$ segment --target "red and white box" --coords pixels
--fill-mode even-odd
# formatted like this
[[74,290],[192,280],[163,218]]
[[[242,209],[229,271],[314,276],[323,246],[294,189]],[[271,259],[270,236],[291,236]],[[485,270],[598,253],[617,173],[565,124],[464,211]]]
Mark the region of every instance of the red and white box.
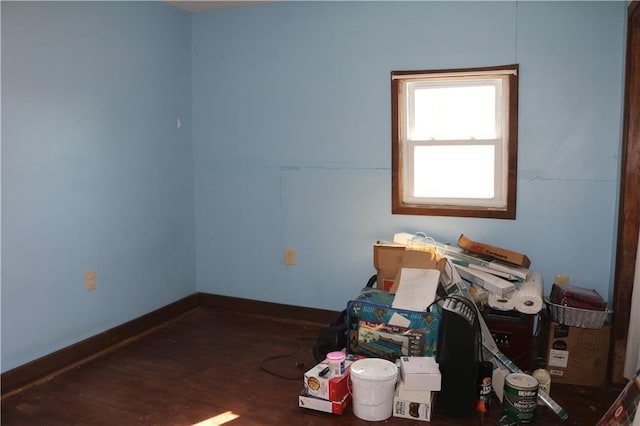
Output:
[[351,395],[347,393],[341,401],[331,401],[309,395],[303,390],[299,396],[299,407],[339,415],[343,414],[351,401]]
[[[306,372],[304,376],[304,387],[307,395],[326,400],[336,402],[340,402],[344,400],[345,396],[349,394],[349,377],[350,365],[356,360],[348,356],[345,362],[345,371],[342,375],[334,377],[330,377],[330,373],[328,370],[328,362],[326,359]],[[324,375],[320,374],[326,370]]]

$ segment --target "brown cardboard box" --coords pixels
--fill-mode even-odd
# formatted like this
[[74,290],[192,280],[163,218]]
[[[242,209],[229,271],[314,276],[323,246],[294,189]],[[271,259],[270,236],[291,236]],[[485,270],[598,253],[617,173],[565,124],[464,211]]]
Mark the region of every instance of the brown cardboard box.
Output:
[[446,263],[445,259],[438,255],[431,249],[410,249],[405,246],[386,244],[374,244],[373,249],[373,262],[377,272],[377,288],[386,290],[388,291],[392,289],[402,267],[409,268],[437,269],[441,272],[443,271]]
[[522,267],[529,268],[531,264],[530,259],[524,254],[478,242],[470,240],[463,233],[458,240],[458,246],[471,252],[490,256],[496,259],[517,265]]
[[552,322],[549,329],[548,346],[548,362],[547,366],[553,382],[568,384],[592,386],[600,386],[605,385],[608,361],[610,334],[611,327],[607,326],[597,329],[582,328],[563,325]]

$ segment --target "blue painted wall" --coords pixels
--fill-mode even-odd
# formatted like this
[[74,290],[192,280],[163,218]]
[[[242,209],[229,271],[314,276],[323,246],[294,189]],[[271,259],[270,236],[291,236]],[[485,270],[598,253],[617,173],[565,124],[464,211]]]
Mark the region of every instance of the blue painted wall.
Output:
[[[423,231],[441,241],[455,243],[462,232],[473,239],[524,252],[543,276],[548,290],[555,274],[569,274],[574,284],[595,288],[608,297],[612,281],[621,129],[626,2],[468,2],[288,2],[195,15],[193,19],[193,136],[194,150],[197,277],[199,291],[321,308],[342,309],[373,273],[371,243],[400,231]],[[391,215],[390,70],[489,66],[520,63],[518,210],[516,221]],[[297,265],[285,267],[282,254],[285,246],[297,249]]]
[[[64,3],[2,2],[2,371],[7,370],[166,305],[195,291],[195,276],[191,132],[190,15],[163,3],[68,2]],[[97,289],[88,293],[84,288],[84,271],[97,270]],[[179,117],[184,124],[179,130],[176,125]]]
[[[569,273],[573,282],[609,294],[612,284],[620,143],[626,2],[466,2],[287,2],[216,11],[192,16],[164,4],[148,2],[2,3],[2,372],[199,291],[319,308],[342,309],[373,272],[371,243],[400,231],[424,231],[443,242],[455,242],[460,234],[527,253],[550,287],[554,274]],[[520,107],[518,215],[517,221],[390,215],[390,70],[485,66],[520,63]],[[84,270],[97,269],[98,290],[84,291]],[[284,266],[284,247],[297,249],[297,265]]]

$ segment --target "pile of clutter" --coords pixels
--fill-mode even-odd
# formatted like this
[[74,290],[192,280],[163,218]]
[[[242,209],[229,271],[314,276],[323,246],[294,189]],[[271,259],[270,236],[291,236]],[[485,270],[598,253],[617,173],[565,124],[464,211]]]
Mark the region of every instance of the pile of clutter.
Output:
[[549,297],[545,297],[551,322],[549,327],[547,367],[553,380],[558,383],[593,386],[601,386],[606,383],[611,327],[608,323],[609,315],[614,311],[607,309],[607,303],[596,290],[568,284],[568,276],[556,276]]
[[596,290],[569,285],[567,276],[557,276],[549,296],[546,300],[552,319],[557,323],[575,327],[597,329],[603,326],[608,314],[612,312],[607,309],[607,303]]
[[401,357],[395,363],[381,358],[369,358],[351,355],[339,351],[327,353],[327,358],[306,372],[304,376],[304,388],[299,396],[299,407],[341,415],[349,405],[353,404],[353,412],[356,417],[368,421],[382,421],[392,416],[422,421],[430,421],[434,394],[441,390],[441,377],[438,365],[433,357]]
[[433,248],[451,263],[454,270],[452,280],[458,282],[462,279],[470,284],[470,292],[476,303],[480,305],[487,305],[494,309],[505,311],[515,310],[525,314],[537,314],[543,307],[543,280],[539,273],[531,269],[531,261],[526,254],[481,242],[473,241],[462,233],[457,242],[457,247],[441,243],[422,235],[405,233],[399,233],[394,235],[392,244],[399,244],[414,249]]
[[[467,416],[445,410],[447,399],[457,403],[458,395],[450,396],[451,389],[461,394],[458,382],[465,382],[465,395],[471,395],[469,407],[483,413],[488,407],[493,393],[503,404],[504,424],[529,423],[534,417],[536,404],[549,406],[563,421],[568,415],[549,395],[551,374],[561,384],[601,385],[606,374],[609,336],[609,327],[604,325],[608,313],[607,304],[596,291],[568,285],[568,280],[556,279],[549,297],[545,298],[542,276],[531,269],[531,260],[524,254],[471,240],[462,233],[456,247],[438,242],[425,235],[402,233],[394,235],[392,242],[377,241],[373,248],[374,266],[377,272],[374,289],[367,286],[359,297],[347,305],[349,330],[347,348],[326,353],[326,358],[304,374],[304,386],[299,396],[299,407],[341,415],[352,405],[355,417],[368,421],[382,421],[392,416],[430,422],[435,398],[446,416]],[[540,336],[547,339],[548,356],[545,365],[530,376],[520,369],[499,350],[479,308],[485,306],[501,311],[516,311],[530,318],[548,310],[551,322]],[[489,354],[494,362],[473,358],[467,363],[473,366],[463,378],[450,370],[453,363],[444,358],[445,346],[443,340],[465,340],[471,348],[481,341],[482,349],[465,351]],[[513,410],[509,410],[511,399],[506,397],[519,386],[515,379],[531,380],[529,400],[516,400]],[[411,313],[432,314],[429,310],[435,303],[440,305],[443,318],[431,317],[435,332],[425,325],[413,323]],[[442,339],[445,316],[450,317],[448,331],[456,339]],[[410,331],[423,333],[418,345],[407,339]],[[367,351],[374,343],[384,346],[389,351]],[[578,348],[585,348],[586,341],[589,349],[584,360]],[[468,336],[452,330],[468,329]],[[366,318],[365,313],[375,313],[375,318]],[[452,328],[451,323],[469,326]],[[451,344],[448,352],[456,352]],[[526,401],[527,409],[521,407]]]
[[299,396],[299,406],[304,408],[336,414],[340,415],[344,413],[351,401],[349,377],[351,365],[357,360],[357,356],[353,355],[347,355],[341,351],[334,351],[327,354],[325,359],[306,372],[304,375],[304,387]]

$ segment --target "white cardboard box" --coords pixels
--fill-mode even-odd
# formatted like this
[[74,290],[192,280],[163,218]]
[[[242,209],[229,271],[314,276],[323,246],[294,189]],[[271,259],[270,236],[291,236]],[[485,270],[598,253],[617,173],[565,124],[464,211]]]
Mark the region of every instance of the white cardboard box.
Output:
[[309,395],[303,390],[299,396],[299,407],[340,415],[344,413],[351,400],[351,395],[347,394],[341,401],[331,401],[319,398]]
[[400,380],[398,383],[395,394],[400,400],[411,401],[430,401],[432,391],[428,390],[407,390],[406,385],[404,381]]
[[398,387],[394,396],[393,407],[393,417],[399,417],[422,421],[430,421],[432,408],[433,392],[427,390],[419,391],[408,391],[404,389],[403,382],[399,382]]
[[438,364],[433,357],[410,357],[404,356],[400,358],[400,371],[405,390],[409,391],[413,390],[418,391],[441,391],[441,376]]

